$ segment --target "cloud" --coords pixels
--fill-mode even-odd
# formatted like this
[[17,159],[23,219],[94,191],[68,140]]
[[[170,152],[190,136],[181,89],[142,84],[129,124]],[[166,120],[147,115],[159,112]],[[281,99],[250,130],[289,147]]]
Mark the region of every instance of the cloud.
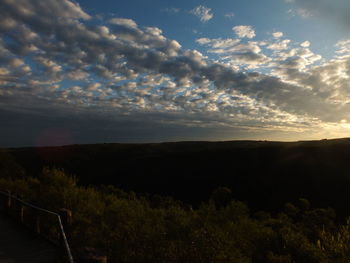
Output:
[[[4,0],[1,4],[2,9],[1,14],[2,19],[5,21],[5,29],[11,28],[15,27],[19,23],[30,24],[37,29],[48,30],[61,20],[76,19],[80,19],[87,20],[92,17],[82,10],[79,5],[68,0],[62,0],[58,1],[52,0],[41,2],[36,1],[20,0],[12,1],[14,0]],[[39,10],[44,11],[40,16],[37,12]]]
[[317,16],[323,19],[328,19],[336,22],[341,24],[346,30],[350,24],[350,19],[348,14],[350,9],[350,2],[346,0],[335,0],[331,1],[321,0],[295,0],[290,2],[290,4],[294,5],[297,14],[303,17]]
[[301,43],[300,46],[306,48],[310,46],[312,44],[308,41],[305,41]]
[[244,25],[240,25],[232,28],[232,29],[239,38],[254,38],[256,35],[254,30],[252,26]]
[[[340,54],[339,58],[315,66],[311,66],[322,58],[320,55],[314,54],[308,47],[294,47],[297,43],[281,48],[275,46],[273,57],[267,57],[270,61],[268,64],[272,71],[271,73],[274,77],[262,74],[248,74],[243,82],[238,83],[229,81],[224,75],[213,74],[218,77],[216,85],[220,87],[229,87],[236,84],[236,90],[249,97],[254,98],[268,106],[270,114],[274,107],[291,114],[291,119],[295,118],[300,120],[300,116],[304,116],[315,117],[314,121],[310,120],[306,121],[310,124],[317,121],[332,122],[338,122],[346,118],[346,113],[349,109],[347,102],[350,98],[347,94],[348,83],[346,80],[349,76],[349,72],[347,64],[350,60],[350,46],[348,41],[344,41],[337,44]],[[215,47],[211,52],[215,50],[221,54],[229,54],[227,52],[237,45],[252,45],[252,43],[242,43],[236,40],[200,38],[196,41],[200,44]],[[264,44],[260,44],[258,48],[272,48],[273,43],[269,43],[265,41]],[[256,47],[255,51],[256,53],[260,50]],[[282,44],[278,42],[274,44]]]
[[227,13],[223,16],[228,19],[232,19],[235,15],[233,12],[228,12],[230,13]]
[[272,37],[277,38],[281,38],[283,36],[283,32],[275,32],[271,34],[274,36]]
[[200,38],[195,41],[199,44],[209,46],[210,48],[207,52],[219,55],[220,60],[227,63],[231,65],[248,65],[248,67],[253,68],[260,64],[264,64],[270,61],[268,57],[263,54],[258,42],[252,42],[244,43],[239,39],[224,39],[220,38],[214,39],[204,38]]
[[113,18],[108,21],[112,24],[124,26],[132,28],[137,28],[137,24],[132,19],[118,18]]
[[316,12],[315,10],[311,10],[304,8],[298,8],[296,11],[297,15],[301,16],[299,17],[308,18],[313,16],[317,13]]
[[273,43],[272,43],[267,46],[267,48],[275,51],[278,50],[284,50],[288,49],[288,45],[291,41],[288,39],[286,39],[281,41]]
[[175,13],[179,13],[181,10],[181,8],[169,7],[170,8],[165,8],[161,10],[162,12]]
[[211,12],[211,8],[205,7],[207,6],[199,5],[190,11],[190,13],[198,17],[199,18],[201,22],[206,22],[212,19],[214,15]]

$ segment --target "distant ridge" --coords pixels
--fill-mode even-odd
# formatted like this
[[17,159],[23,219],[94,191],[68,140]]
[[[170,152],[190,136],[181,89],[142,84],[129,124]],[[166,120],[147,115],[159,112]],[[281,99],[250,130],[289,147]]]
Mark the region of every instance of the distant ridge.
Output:
[[283,145],[281,144],[296,146],[303,144],[315,145],[315,146],[335,144],[348,143],[350,144],[350,137],[346,137],[342,138],[337,138],[314,140],[303,140],[291,141],[257,140],[228,140],[220,141],[222,140],[214,141],[210,140],[208,141],[204,140],[197,141],[193,140],[185,141],[169,141],[159,142],[129,143],[111,142],[107,143],[83,144],[54,145],[40,146],[29,146],[7,147],[0,147],[0,151],[5,151],[17,149],[38,148],[53,148],[68,147],[85,146],[108,145],[126,145],[130,146],[141,145],[151,145],[174,144],[219,144],[228,143],[234,146],[251,146],[255,145],[258,146],[270,144],[273,145]]

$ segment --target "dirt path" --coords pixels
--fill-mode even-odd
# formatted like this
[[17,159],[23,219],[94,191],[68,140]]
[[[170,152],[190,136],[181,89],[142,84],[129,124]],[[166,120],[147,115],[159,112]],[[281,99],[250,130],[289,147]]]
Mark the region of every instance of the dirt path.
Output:
[[0,263],[58,263],[58,252],[56,247],[42,239],[32,234],[28,231],[10,220],[2,215],[0,215]]

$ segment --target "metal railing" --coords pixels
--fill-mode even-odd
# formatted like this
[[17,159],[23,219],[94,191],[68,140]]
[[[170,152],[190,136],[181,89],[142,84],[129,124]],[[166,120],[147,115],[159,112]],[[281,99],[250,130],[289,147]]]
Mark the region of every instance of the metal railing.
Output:
[[38,234],[48,240],[57,245],[62,246],[65,251],[67,257],[68,263],[74,263],[70,247],[68,243],[66,233],[64,229],[64,224],[68,225],[67,223],[68,219],[64,217],[64,222],[63,222],[60,214],[47,210],[27,202],[23,200],[19,197],[13,194],[9,191],[4,191],[0,190],[0,194],[3,198],[3,205],[2,207],[5,212],[13,218],[15,218],[22,224],[32,229]]

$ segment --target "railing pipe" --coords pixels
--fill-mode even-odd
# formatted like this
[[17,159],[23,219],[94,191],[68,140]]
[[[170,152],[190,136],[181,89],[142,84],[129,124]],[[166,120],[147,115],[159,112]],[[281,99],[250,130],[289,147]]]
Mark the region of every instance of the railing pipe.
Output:
[[18,201],[21,205],[20,216],[20,220],[23,224],[24,218],[23,212],[25,206],[36,210],[37,211],[36,224],[36,230],[40,235],[40,225],[39,212],[41,212],[53,215],[57,217],[59,227],[64,245],[68,257],[69,263],[74,263],[73,257],[71,251],[62,222],[61,217],[59,214],[45,209],[29,203],[15,196],[9,191],[1,191],[0,189],[0,194],[7,197],[6,204],[6,208],[10,210],[12,205],[13,201],[14,200]]

